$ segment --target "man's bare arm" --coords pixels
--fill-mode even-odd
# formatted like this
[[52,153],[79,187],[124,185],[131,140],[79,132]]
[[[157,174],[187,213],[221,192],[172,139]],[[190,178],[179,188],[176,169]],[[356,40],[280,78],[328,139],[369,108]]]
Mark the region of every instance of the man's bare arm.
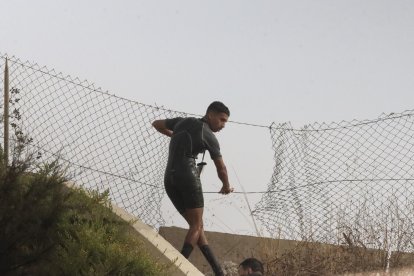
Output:
[[171,137],[173,133],[173,131],[167,128],[165,122],[165,120],[155,120],[152,124],[153,127],[159,132],[167,136]]
[[219,193],[226,194],[230,194],[228,193],[233,192],[234,189],[230,187],[230,182],[229,184],[227,169],[222,158],[220,157],[213,160],[216,167],[218,176],[221,181],[223,185]]

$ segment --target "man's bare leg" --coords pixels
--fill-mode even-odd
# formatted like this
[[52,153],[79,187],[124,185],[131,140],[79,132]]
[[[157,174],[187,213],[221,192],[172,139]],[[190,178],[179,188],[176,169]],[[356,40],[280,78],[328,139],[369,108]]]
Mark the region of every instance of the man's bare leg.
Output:
[[185,241],[185,242],[190,244],[194,246],[198,244],[200,236],[204,239],[204,244],[207,243],[204,233],[203,228],[203,208],[195,208],[193,209],[186,209],[182,215],[185,218],[189,225],[189,229],[186,236]]
[[216,276],[217,275],[224,275],[222,270],[220,266],[209,246],[204,232],[203,225],[203,208],[197,208],[193,209],[188,209],[182,214],[188,223],[190,228],[187,233],[182,251],[181,253],[187,258],[188,258],[196,244],[198,245],[200,249],[204,256],[211,266]]

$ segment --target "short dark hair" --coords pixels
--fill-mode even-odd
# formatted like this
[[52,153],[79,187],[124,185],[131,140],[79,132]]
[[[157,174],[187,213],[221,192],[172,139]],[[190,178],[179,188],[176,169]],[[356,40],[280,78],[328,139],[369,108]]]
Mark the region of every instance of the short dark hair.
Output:
[[213,111],[212,112],[224,113],[230,116],[230,112],[227,106],[225,106],[222,102],[218,101],[213,101],[208,107],[206,113]]
[[264,271],[264,268],[262,262],[255,258],[246,258],[242,263],[241,262],[239,266],[241,266],[245,269],[252,268],[250,269],[254,272],[261,272],[263,275]]

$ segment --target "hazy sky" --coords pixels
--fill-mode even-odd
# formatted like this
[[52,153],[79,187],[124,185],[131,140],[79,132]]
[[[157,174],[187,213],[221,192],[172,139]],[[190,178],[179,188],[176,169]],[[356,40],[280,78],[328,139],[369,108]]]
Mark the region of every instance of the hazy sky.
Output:
[[[360,119],[374,119],[382,113],[400,112],[414,107],[414,2],[409,0],[365,0],[241,1],[101,1],[94,0],[48,1],[0,1],[0,52],[44,65],[59,72],[90,81],[115,95],[148,104],[156,103],[167,108],[201,115],[212,100],[221,100],[230,107],[232,120],[267,125],[289,121],[298,128],[307,123]],[[264,128],[242,127],[230,123],[225,130],[218,135],[234,186],[239,189],[236,178],[250,191],[264,190],[272,174],[272,155],[269,131]],[[211,191],[219,187],[218,180],[213,180],[214,169],[210,160],[206,182],[216,182],[204,189]],[[222,210],[219,216],[226,221],[226,210]],[[222,225],[211,229],[230,231]],[[219,196],[211,202],[221,202]]]

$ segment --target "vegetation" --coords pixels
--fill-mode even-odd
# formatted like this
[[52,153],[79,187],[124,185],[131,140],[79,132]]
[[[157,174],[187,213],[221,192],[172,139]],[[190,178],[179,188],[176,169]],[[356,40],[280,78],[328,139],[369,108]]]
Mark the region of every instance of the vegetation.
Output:
[[8,167],[3,160],[3,155],[0,151],[0,275],[161,275],[166,274],[167,269],[154,262],[144,251],[138,238],[130,233],[131,225],[112,214],[108,198],[108,193],[100,194],[79,189],[69,189],[65,184],[68,180],[65,176],[65,170],[57,161],[45,164],[37,165],[36,154],[28,153],[18,140],[12,163]]
[[[337,275],[373,271],[391,271],[400,268],[414,265],[414,239],[413,222],[410,217],[414,210],[414,201],[410,198],[406,198],[392,190],[384,195],[379,195],[376,189],[366,188],[365,192],[361,191],[356,195],[352,195],[353,200],[348,202],[349,206],[341,206],[335,215],[331,210],[330,217],[331,224],[325,229],[316,229],[310,218],[305,216],[301,208],[297,211],[299,235],[303,241],[298,242],[292,241],[293,246],[288,249],[274,248],[265,245],[262,249],[263,259],[267,266],[268,275]],[[295,199],[298,206],[306,206],[299,199]],[[292,226],[295,221],[291,221]],[[323,241],[323,243],[314,241]]]
[[391,269],[411,266],[414,262],[414,254],[399,252],[394,252],[389,256],[388,251],[381,249],[371,249],[360,243],[360,241],[351,236],[344,235],[345,244],[341,245],[331,245],[319,243],[302,241],[303,242],[291,242],[296,245],[291,248],[282,250],[276,246],[267,244],[262,247],[262,259],[266,265],[267,275],[335,275],[352,274],[360,272],[375,271],[386,271],[387,268]]

